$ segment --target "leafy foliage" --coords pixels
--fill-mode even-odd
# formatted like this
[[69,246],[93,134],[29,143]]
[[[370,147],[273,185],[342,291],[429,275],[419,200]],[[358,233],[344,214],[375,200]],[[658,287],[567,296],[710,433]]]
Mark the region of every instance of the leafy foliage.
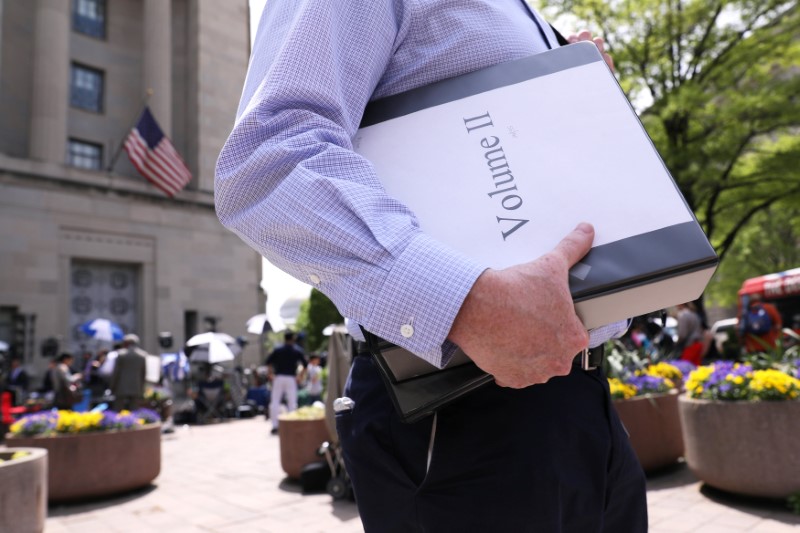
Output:
[[755,215],[751,223],[742,229],[726,260],[719,268],[716,274],[714,283],[709,285],[706,294],[711,303],[721,306],[735,306],[737,292],[741,286],[743,280],[768,273],[778,272],[797,267],[800,263],[800,207],[794,206],[787,202],[779,202],[770,208]]
[[[547,3],[544,13],[564,29],[585,27],[604,38],[614,59],[621,86],[638,109],[640,117],[696,216],[723,260],[736,251],[737,237],[756,230],[759,213],[765,213],[773,207],[797,205],[800,199],[800,136],[795,135],[800,128],[800,39],[800,11],[797,0],[636,0],[558,0]],[[797,227],[797,210],[785,212],[791,227]],[[739,271],[742,263],[759,257],[739,258]]]
[[324,294],[316,289],[312,289],[309,299],[304,302],[301,306],[299,315],[295,326],[300,330],[306,332],[306,346],[309,351],[316,351],[322,348],[325,341],[325,337],[322,332],[324,328],[331,324],[339,324],[343,323],[344,319],[335,306]]

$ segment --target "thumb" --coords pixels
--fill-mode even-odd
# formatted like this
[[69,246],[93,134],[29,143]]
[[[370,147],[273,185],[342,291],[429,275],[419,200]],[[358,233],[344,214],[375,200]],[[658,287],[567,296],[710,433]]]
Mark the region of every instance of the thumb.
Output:
[[576,228],[559,242],[553,251],[563,256],[570,267],[572,266],[588,253],[591,248],[594,237],[594,230],[593,226],[584,222],[579,224]]

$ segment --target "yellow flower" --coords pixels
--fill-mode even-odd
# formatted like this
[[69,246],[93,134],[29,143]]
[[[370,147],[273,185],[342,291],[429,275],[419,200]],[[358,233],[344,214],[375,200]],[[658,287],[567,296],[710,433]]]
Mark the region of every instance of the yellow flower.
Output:
[[686,387],[687,391],[691,391],[694,396],[699,395],[703,390],[703,385],[708,378],[713,372],[713,365],[708,365],[706,366],[702,366],[697,368],[690,373],[686,381]]
[[[749,384],[749,388],[755,392],[774,391],[780,395],[788,399],[792,399],[797,398],[800,393],[800,380],[780,371],[772,369],[754,371],[752,380]],[[769,398],[775,398],[771,394]]]
[[679,380],[683,377],[681,371],[673,365],[663,362],[658,362],[660,363],[649,365],[646,371],[646,374],[671,380]]
[[625,399],[629,399],[636,395],[637,390],[635,386],[621,382],[618,378],[608,378],[609,385],[612,396],[616,396],[621,395]]

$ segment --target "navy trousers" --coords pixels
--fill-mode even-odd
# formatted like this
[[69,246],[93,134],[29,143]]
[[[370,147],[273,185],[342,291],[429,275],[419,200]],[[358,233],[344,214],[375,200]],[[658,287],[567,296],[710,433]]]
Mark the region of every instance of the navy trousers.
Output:
[[461,532],[583,532],[636,533],[647,531],[645,477],[612,405],[605,376],[599,371],[588,372],[575,367],[570,375],[551,379],[548,383],[517,390],[488,385],[414,425],[399,421],[371,357],[355,357],[345,394],[356,402],[354,409],[337,414],[337,427],[362,522],[367,532]]

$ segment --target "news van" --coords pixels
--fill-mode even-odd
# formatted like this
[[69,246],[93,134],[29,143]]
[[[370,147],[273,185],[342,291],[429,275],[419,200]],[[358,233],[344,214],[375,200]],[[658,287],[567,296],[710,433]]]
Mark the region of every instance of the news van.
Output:
[[800,268],[795,268],[790,270],[756,277],[745,280],[741,288],[738,292],[738,298],[739,316],[741,316],[742,310],[746,309],[753,295],[759,295],[763,301],[775,305],[782,318],[783,327],[800,333]]

